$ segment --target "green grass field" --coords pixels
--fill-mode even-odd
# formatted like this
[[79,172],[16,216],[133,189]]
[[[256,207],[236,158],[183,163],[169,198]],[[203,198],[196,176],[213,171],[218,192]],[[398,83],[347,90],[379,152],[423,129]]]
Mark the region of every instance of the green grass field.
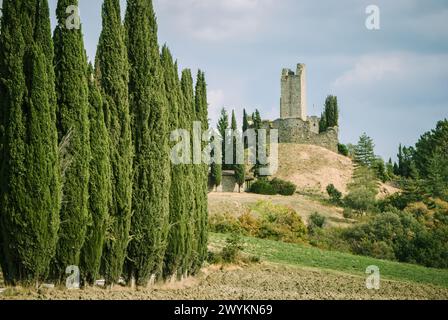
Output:
[[[264,261],[289,265],[315,268],[365,276],[365,271],[368,266],[374,265],[379,267],[382,279],[405,281],[426,284],[431,284],[443,287],[448,287],[448,270],[443,270],[427,268],[420,266],[376,259],[368,257],[358,256],[332,251],[325,251],[305,245],[289,244],[280,242],[244,237],[243,240],[245,244],[244,252],[259,257]],[[224,246],[228,235],[211,233],[209,241],[211,245],[218,248]]]

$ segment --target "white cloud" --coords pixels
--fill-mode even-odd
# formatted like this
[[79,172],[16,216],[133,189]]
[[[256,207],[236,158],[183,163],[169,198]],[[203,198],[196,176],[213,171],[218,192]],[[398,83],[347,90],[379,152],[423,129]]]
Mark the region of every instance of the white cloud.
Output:
[[408,85],[413,84],[414,89],[424,87],[431,83],[439,83],[441,79],[446,81],[448,74],[448,54],[419,54],[404,52],[396,52],[392,53],[360,56],[352,64],[352,68],[345,72],[332,83],[334,89],[346,89],[374,87],[391,88],[400,84],[406,90],[413,89]]
[[274,7],[275,0],[185,0],[181,1],[177,0],[157,0],[156,3],[159,12],[170,19],[169,23],[178,30],[182,30],[183,33],[195,39],[212,42],[222,41],[228,39],[250,39],[251,36],[257,35],[262,36],[261,31],[265,26],[264,20]]
[[354,67],[335,80],[333,86],[337,88],[340,87],[348,87],[356,85],[366,85],[383,80],[388,77],[398,75],[403,69],[403,57],[398,55],[384,56],[378,55],[376,56],[365,56],[360,58],[356,63]]

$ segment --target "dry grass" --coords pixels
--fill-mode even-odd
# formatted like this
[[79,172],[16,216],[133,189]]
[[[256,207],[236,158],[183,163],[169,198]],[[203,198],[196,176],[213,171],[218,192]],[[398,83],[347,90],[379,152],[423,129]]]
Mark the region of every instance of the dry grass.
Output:
[[243,214],[248,212],[258,201],[267,201],[277,205],[289,207],[296,211],[305,223],[307,223],[309,216],[316,212],[326,217],[327,219],[328,226],[347,226],[351,224],[351,222],[343,218],[343,209],[333,206],[324,204],[307,196],[296,194],[292,196],[282,196],[278,195],[274,196],[270,196],[246,193],[210,193],[208,197],[209,209],[209,215],[227,213],[238,217]]
[[[310,193],[326,193],[326,186],[332,184],[345,195],[347,192],[347,186],[351,181],[354,169],[354,165],[351,159],[338,154],[321,147],[309,145],[289,144],[279,144],[279,168],[276,177],[295,183],[298,187],[298,191]],[[399,190],[383,183],[380,188],[380,197],[384,197],[390,194],[398,192]]]

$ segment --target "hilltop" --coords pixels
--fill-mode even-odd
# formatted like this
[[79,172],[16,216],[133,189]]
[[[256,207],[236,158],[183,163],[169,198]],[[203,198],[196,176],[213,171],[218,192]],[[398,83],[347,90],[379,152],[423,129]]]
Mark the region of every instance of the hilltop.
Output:
[[[279,168],[276,177],[295,183],[298,187],[298,192],[313,193],[326,193],[326,188],[329,184],[333,184],[336,188],[344,194],[347,194],[347,186],[351,181],[354,168],[354,162],[349,158],[341,155],[319,146],[296,144],[279,144]],[[381,197],[398,192],[399,190],[387,184],[380,185],[380,195]]]

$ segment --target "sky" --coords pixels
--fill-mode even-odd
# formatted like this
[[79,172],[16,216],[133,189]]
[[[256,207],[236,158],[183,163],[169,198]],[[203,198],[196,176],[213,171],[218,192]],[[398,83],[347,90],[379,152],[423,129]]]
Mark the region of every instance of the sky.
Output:
[[[195,72],[199,68],[205,71],[208,87],[209,112],[212,123],[216,122],[220,108],[235,109],[240,123],[243,107],[252,112],[258,107],[263,118],[273,120],[279,117],[280,77],[282,68],[295,69],[297,63],[307,64],[309,115],[320,115],[327,94],[338,95],[340,110],[340,138],[342,143],[356,143],[360,135],[365,132],[374,139],[377,153],[386,159],[396,157],[398,144],[413,145],[423,133],[434,128],[438,121],[448,117],[448,1],[442,0],[309,0],[305,1],[291,0],[153,0],[158,19],[160,44],[167,43],[182,68],[190,68]],[[94,56],[101,28],[101,0],[80,0],[80,11],[87,52],[91,60]],[[374,4],[380,9],[380,30],[368,30],[365,25],[367,6]],[[53,16],[57,0],[49,0]],[[121,0],[123,15],[126,1]]]

